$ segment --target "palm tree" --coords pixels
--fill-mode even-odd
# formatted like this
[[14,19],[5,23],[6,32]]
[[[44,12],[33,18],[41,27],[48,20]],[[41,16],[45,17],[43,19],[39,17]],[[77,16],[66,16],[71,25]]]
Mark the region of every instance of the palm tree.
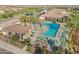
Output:
[[76,10],[72,13],[74,13],[72,16],[71,20],[70,20],[72,23],[73,24],[72,27],[71,31],[69,35],[71,36],[69,37],[73,43],[72,42],[73,45],[71,46],[76,45],[79,47],[79,42],[78,44],[79,38],[78,39],[79,35],[79,22],[78,18],[79,20],[79,15]]
[[29,22],[30,24],[34,23],[34,27],[36,24],[40,24],[41,27],[42,25],[41,26],[41,21],[38,17],[30,16],[29,17]]
[[24,15],[23,18],[22,16],[20,20],[23,24],[24,22],[25,27],[26,25],[26,17]]
[[26,22],[29,22],[29,17],[27,16],[22,16],[20,19],[21,22],[24,23],[25,27],[26,26]]
[[79,47],[79,41],[78,43],[79,39],[79,25],[77,25],[75,29],[75,31],[74,29],[71,33],[71,39],[73,40],[74,44],[78,45]]
[[74,10],[73,8],[71,16],[69,17],[69,21],[67,23],[67,27],[69,27],[71,31],[69,35],[71,35],[72,31],[74,31],[75,28],[77,28],[77,25],[79,21],[78,18],[79,20],[79,14],[78,14],[76,9]]
[[30,27],[33,22],[35,27],[36,23],[38,23],[38,18],[37,17],[29,16],[28,20],[29,18]]
[[37,43],[35,46],[35,49],[34,53],[37,54],[43,54],[43,50]]
[[[67,43],[68,43],[70,49],[73,49],[74,44],[75,45],[79,46],[78,39],[79,41],[78,37],[79,33],[79,22],[78,18],[79,20],[79,15],[76,9],[74,11],[74,9],[69,12],[71,12],[71,16],[70,14],[68,21],[67,22],[67,27],[66,27],[69,31],[68,32],[69,38]],[[71,51],[71,53],[72,53],[72,52]]]

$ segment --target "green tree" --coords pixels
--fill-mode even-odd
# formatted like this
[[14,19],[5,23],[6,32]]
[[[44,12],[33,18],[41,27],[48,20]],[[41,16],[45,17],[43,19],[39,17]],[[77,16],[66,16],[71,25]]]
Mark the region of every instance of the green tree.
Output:
[[57,54],[62,54],[64,51],[62,47],[59,47],[55,46],[52,51],[52,53]]
[[0,32],[0,39],[3,35],[4,34]]
[[11,43],[15,44],[19,39],[19,36],[15,34],[11,36],[10,39]]
[[26,26],[26,22],[29,22],[29,17],[27,16],[22,16],[20,19],[21,22],[24,23],[25,27]]
[[32,40],[28,37],[27,39],[24,39],[23,43],[27,45],[27,50],[30,51],[32,46],[31,41]]

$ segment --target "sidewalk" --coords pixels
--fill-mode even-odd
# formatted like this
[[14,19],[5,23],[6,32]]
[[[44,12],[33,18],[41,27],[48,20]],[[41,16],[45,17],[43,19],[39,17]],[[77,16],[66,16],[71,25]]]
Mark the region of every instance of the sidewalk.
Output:
[[17,47],[6,42],[4,42],[0,40],[0,47],[6,50],[15,54],[31,54],[29,52],[25,51],[24,51],[21,49]]

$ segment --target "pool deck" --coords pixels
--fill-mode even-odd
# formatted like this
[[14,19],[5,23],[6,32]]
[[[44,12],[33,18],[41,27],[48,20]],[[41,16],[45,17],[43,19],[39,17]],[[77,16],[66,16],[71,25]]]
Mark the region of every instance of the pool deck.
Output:
[[64,25],[66,24],[62,23],[64,24],[60,24],[60,26],[56,34],[55,39],[55,40],[59,42],[59,43],[58,46],[60,44],[59,40],[60,42],[60,40],[62,36],[63,31],[64,33],[65,26]]
[[[65,28],[64,24],[65,26],[65,23],[59,23],[60,25],[56,33],[55,37],[50,37],[48,38],[55,39],[57,41],[59,41],[60,40],[62,36],[62,32],[63,32]],[[46,30],[42,30],[42,32],[40,32],[36,31],[35,35],[32,37],[31,37],[33,41],[38,40],[35,38],[40,35],[42,35],[42,33]],[[46,29],[45,27],[44,29]],[[35,39],[36,40],[34,40],[34,39]]]

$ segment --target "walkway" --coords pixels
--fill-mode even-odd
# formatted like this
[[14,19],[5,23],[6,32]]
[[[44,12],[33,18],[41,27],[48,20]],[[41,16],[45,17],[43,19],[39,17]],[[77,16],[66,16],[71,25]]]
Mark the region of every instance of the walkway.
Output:
[[0,54],[12,54],[12,53],[0,47]]
[[24,51],[21,49],[17,47],[6,42],[4,42],[0,40],[0,47],[6,50],[15,54],[31,54],[29,52],[25,51]]

